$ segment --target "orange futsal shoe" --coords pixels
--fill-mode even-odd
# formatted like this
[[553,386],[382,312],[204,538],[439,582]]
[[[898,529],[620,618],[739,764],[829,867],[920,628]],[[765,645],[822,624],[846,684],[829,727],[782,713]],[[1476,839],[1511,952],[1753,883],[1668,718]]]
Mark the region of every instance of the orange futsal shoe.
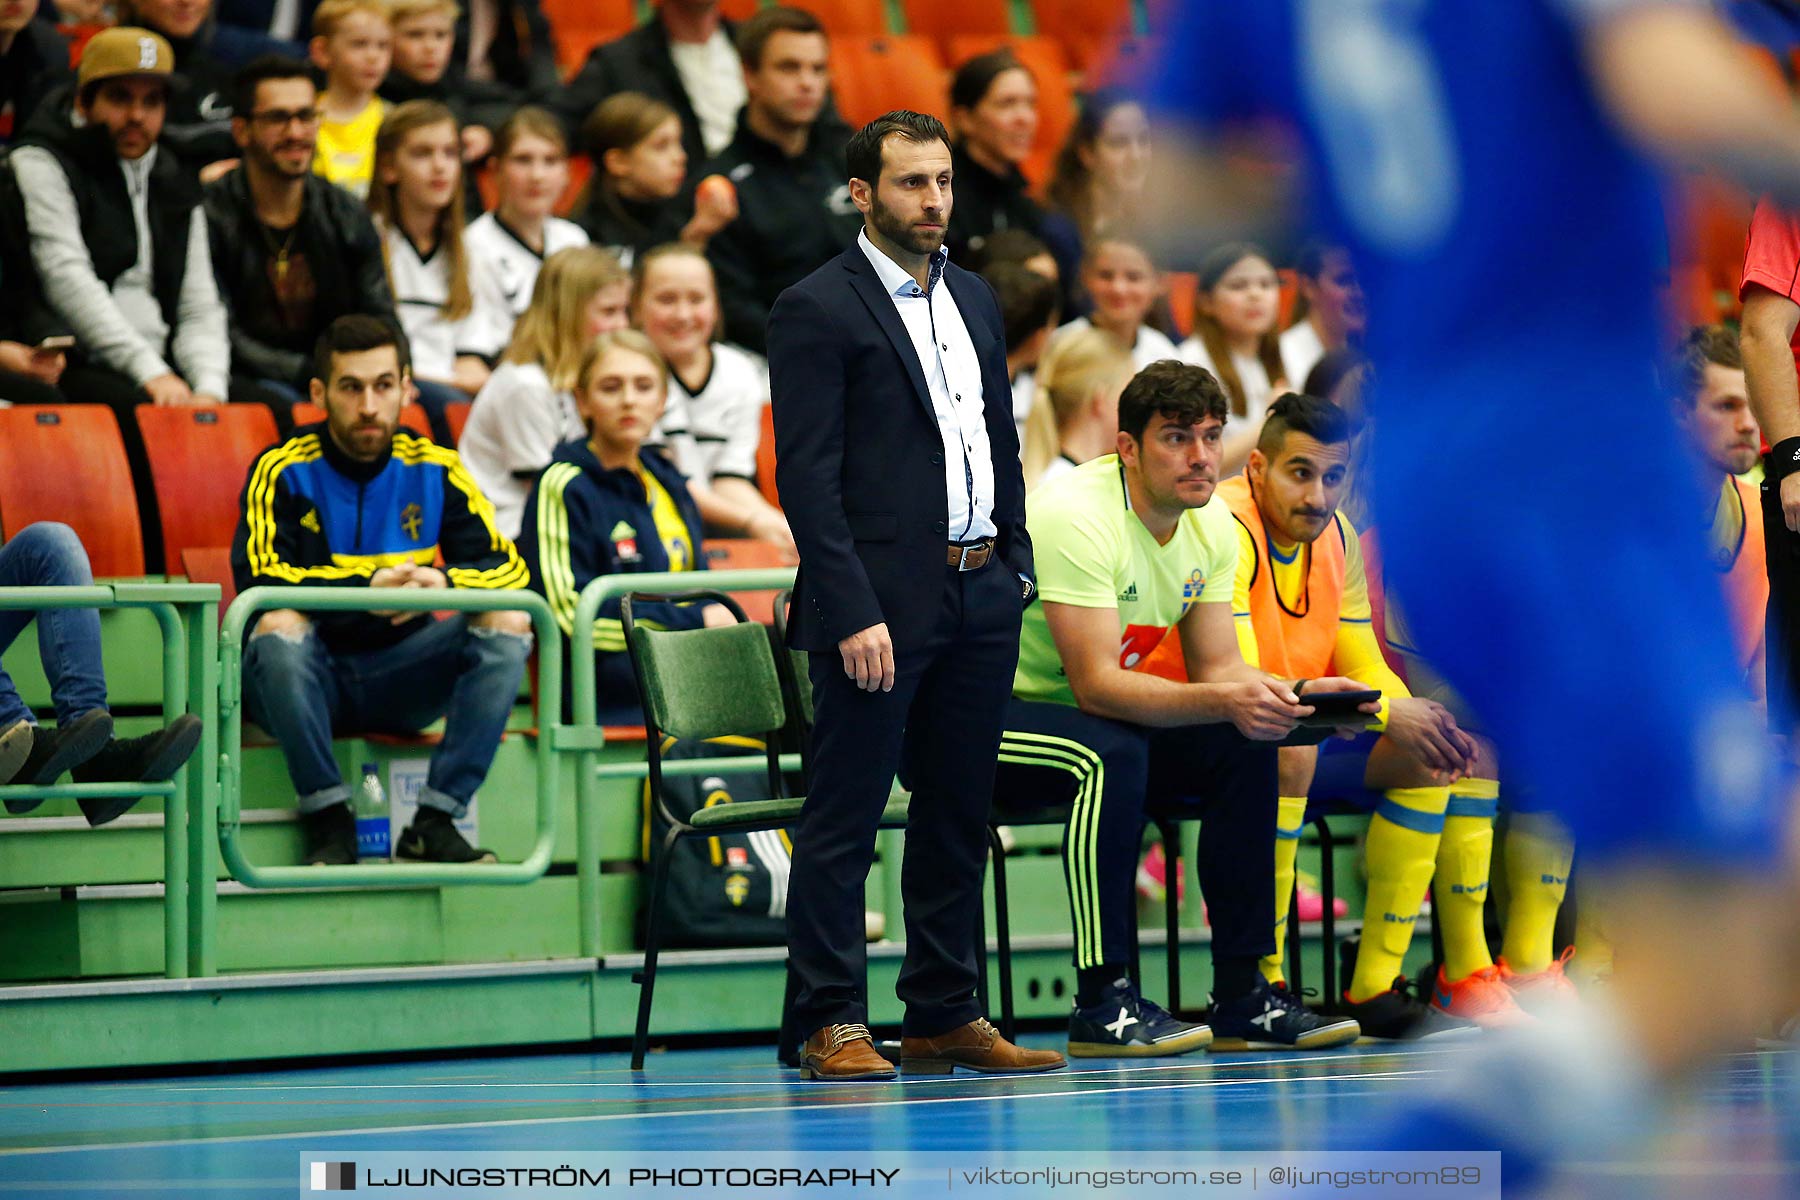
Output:
[[1579,1001],[1580,995],[1576,986],[1566,973],[1566,965],[1574,955],[1576,949],[1572,946],[1565,949],[1562,955],[1539,972],[1524,974],[1514,972],[1502,956],[1496,963],[1502,981],[1511,991],[1521,1007],[1530,1013],[1541,1014]]
[[1486,1030],[1502,1030],[1532,1023],[1534,1018],[1520,1006],[1512,991],[1501,979],[1499,968],[1489,965],[1453,983],[1447,980],[1441,966],[1432,990],[1431,1007],[1443,1013],[1469,1021]]

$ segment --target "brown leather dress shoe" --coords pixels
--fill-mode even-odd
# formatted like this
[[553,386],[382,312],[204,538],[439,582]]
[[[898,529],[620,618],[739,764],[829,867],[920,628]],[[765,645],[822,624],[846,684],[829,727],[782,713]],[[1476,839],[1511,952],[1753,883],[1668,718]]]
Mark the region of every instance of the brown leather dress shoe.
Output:
[[986,1018],[978,1018],[972,1022],[936,1037],[906,1037],[902,1039],[901,1070],[908,1074],[953,1074],[956,1067],[983,1073],[1037,1073],[1063,1068],[1067,1065],[1063,1056],[1055,1051],[1025,1049],[1008,1042]]
[[800,1072],[802,1080],[893,1080],[896,1074],[892,1064],[875,1051],[869,1029],[863,1024],[837,1024],[821,1028],[808,1037],[802,1050]]

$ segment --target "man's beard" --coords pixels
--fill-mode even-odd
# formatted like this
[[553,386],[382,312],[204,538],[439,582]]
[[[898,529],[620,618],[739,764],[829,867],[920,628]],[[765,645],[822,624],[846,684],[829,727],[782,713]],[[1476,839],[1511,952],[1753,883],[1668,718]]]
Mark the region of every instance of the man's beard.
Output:
[[871,221],[876,231],[889,241],[910,253],[926,256],[934,254],[943,244],[946,230],[942,229],[932,232],[922,231],[898,218],[876,198],[872,198]]

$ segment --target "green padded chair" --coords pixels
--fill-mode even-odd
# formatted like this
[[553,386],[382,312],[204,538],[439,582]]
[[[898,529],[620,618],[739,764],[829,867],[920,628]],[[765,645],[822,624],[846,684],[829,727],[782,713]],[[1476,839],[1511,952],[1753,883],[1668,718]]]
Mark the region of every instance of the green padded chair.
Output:
[[[628,594],[621,601],[621,619],[645,717],[649,791],[669,832],[650,848],[652,882],[645,926],[644,965],[636,980],[642,987],[632,1050],[632,1069],[641,1070],[645,1062],[671,850],[680,838],[776,830],[796,824],[800,817],[805,797],[786,797],[779,762],[779,734],[788,721],[784,691],[764,626],[748,621],[741,607],[722,592],[698,590],[674,594]],[[767,749],[762,761],[747,755],[741,774],[764,770],[772,799],[710,806],[683,820],[671,812],[662,788],[661,749],[664,735],[685,741],[736,735],[764,740]],[[633,602],[714,603],[731,611],[738,623],[723,627],[670,631],[634,620]],[[790,973],[780,1039],[782,1056],[798,1041],[789,1027],[795,981]],[[905,827],[905,805],[890,803],[882,818],[882,827]]]

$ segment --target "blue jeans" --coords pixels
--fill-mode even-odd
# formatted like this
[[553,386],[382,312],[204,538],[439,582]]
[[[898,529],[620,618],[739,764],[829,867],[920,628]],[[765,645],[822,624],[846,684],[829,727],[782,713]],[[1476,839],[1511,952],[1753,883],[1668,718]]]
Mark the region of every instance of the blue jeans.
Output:
[[350,801],[351,789],[343,781],[330,743],[334,732],[413,734],[442,717],[448,718],[443,740],[433,752],[420,803],[461,817],[488,771],[520,686],[531,645],[530,637],[470,626],[465,615],[439,620],[391,647],[366,653],[333,654],[313,629],[298,637],[276,633],[257,633],[248,642],[243,659],[244,699],[248,716],[281,744],[302,814]]
[[[40,655],[50,685],[59,725],[107,704],[98,613],[93,609],[0,610],[0,653],[9,647],[35,615],[37,620]],[[0,587],[91,586],[94,581],[84,548],[73,530],[60,523],[43,522],[30,525],[0,547]],[[0,667],[0,729],[32,716],[8,675]]]

